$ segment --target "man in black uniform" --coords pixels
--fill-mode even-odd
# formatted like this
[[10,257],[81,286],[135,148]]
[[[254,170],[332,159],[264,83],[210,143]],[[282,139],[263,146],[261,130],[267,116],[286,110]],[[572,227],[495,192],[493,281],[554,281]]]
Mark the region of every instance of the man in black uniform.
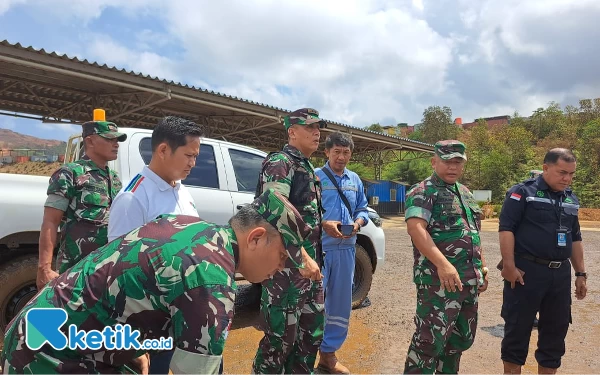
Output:
[[499,234],[503,265],[502,274],[504,280],[503,303],[501,315],[505,321],[504,337],[500,354],[504,364],[504,373],[519,375],[527,357],[531,331],[535,316],[539,310],[538,345],[535,355],[538,365],[538,373],[554,374],[561,364],[561,358],[565,352],[565,339],[571,319],[571,264],[575,272],[576,299],[583,299],[587,292],[581,232],[578,217],[579,201],[569,188],[576,168],[576,159],[571,151],[564,149],[552,149],[545,155],[542,174],[534,179],[529,179],[512,187],[508,192],[500,215]]

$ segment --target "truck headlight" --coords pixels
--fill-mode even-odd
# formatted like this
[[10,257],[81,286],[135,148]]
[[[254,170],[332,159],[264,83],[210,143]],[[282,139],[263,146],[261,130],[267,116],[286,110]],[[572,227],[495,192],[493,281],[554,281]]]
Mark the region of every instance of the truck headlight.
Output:
[[382,220],[380,216],[374,211],[369,211],[368,216],[369,216],[369,220],[373,222],[376,227],[381,227],[382,223]]

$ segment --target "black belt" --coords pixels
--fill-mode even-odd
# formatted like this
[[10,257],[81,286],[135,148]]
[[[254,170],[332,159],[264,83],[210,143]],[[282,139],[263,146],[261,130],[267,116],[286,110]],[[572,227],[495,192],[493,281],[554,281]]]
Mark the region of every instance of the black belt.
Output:
[[561,260],[548,260],[539,258],[526,254],[515,254],[521,258],[532,261],[539,264],[546,265],[550,268],[556,269],[561,267],[562,263],[566,262],[569,259]]

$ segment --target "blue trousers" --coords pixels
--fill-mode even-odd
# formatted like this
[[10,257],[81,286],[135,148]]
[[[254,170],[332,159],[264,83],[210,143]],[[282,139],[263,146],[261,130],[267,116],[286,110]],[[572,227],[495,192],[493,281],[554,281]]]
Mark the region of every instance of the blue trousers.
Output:
[[320,350],[323,352],[334,352],[340,349],[347,336],[352,303],[352,291],[355,263],[355,246],[344,249],[323,249],[326,253],[323,270],[323,284],[325,295],[325,322],[324,335]]

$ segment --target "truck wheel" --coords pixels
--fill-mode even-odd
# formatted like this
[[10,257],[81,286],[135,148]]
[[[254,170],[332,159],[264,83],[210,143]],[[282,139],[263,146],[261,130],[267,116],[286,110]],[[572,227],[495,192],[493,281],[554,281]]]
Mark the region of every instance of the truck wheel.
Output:
[[12,259],[0,266],[0,346],[3,345],[5,331],[6,327],[10,322],[27,303],[27,302],[37,294],[36,279],[38,259],[37,253]]
[[373,276],[372,265],[371,260],[366,250],[361,245],[357,244],[356,245],[355,265],[352,294],[352,308],[358,308],[366,298],[370,290]]

